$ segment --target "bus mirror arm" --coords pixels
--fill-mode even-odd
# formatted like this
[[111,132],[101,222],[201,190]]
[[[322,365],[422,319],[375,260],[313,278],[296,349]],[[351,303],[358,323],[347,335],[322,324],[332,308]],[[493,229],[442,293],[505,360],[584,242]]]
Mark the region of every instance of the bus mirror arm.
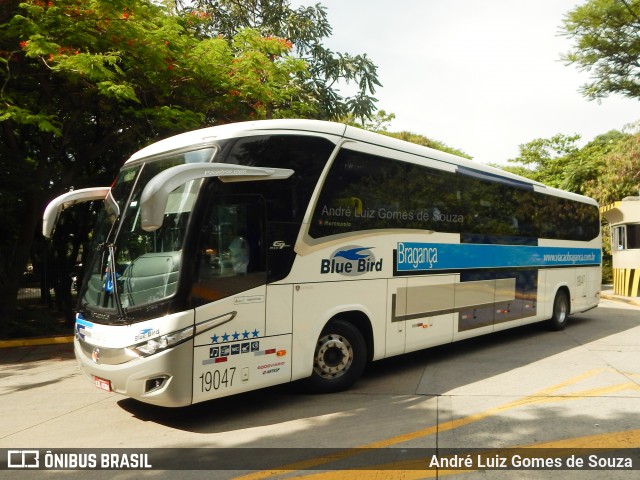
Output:
[[47,206],[43,215],[43,222],[42,233],[46,238],[50,238],[54,230],[60,214],[63,210],[77,203],[98,200],[105,200],[110,192],[110,187],[94,187],[85,189],[72,190],[59,196],[51,201]]
[[199,163],[178,165],[165,170],[152,178],[143,190],[140,200],[140,216],[142,229],[149,232],[159,229],[162,225],[169,194],[178,187],[192,180],[203,178],[217,177],[224,182],[236,182],[266,180],[287,179],[293,174],[295,170],[278,168],[258,167],[217,163]]

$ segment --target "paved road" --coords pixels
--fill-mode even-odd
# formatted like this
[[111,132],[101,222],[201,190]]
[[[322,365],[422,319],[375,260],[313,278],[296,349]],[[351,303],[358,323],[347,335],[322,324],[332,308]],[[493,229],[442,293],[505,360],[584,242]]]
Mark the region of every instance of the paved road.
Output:
[[[315,480],[350,478],[430,478],[450,476],[465,478],[637,478],[639,464],[634,471],[554,471],[482,469],[465,472],[418,470],[409,454],[431,452],[411,449],[484,448],[485,464],[507,447],[562,448],[634,448],[640,454],[640,307],[604,300],[599,308],[573,318],[564,332],[551,332],[534,325],[373,363],[362,380],[348,392],[322,396],[304,395],[291,384],[176,410],[153,407],[98,390],[78,371],[69,345],[0,349],[0,449],[67,449],[70,453],[82,448],[210,448],[225,461],[237,462],[239,471],[176,471],[166,474],[172,478],[240,478],[247,480],[309,477]],[[0,471],[0,478],[165,478],[160,471],[43,471],[19,472]],[[170,460],[184,468],[197,464],[201,450],[159,451],[150,458],[160,463]],[[365,471],[362,476],[335,468],[368,456],[368,465],[391,466],[394,470]],[[288,449],[310,459],[307,463],[292,464]],[[257,464],[270,470],[253,473],[247,469]],[[331,459],[322,455],[332,448],[340,448]],[[565,462],[572,451],[557,450]]]

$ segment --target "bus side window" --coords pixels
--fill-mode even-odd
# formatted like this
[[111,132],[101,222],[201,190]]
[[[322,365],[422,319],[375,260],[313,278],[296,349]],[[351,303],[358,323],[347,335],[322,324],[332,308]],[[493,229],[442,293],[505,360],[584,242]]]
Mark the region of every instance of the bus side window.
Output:
[[190,303],[195,306],[225,298],[261,285],[266,284],[266,272],[264,199],[256,195],[214,196],[206,214],[199,240],[195,280],[191,288]]

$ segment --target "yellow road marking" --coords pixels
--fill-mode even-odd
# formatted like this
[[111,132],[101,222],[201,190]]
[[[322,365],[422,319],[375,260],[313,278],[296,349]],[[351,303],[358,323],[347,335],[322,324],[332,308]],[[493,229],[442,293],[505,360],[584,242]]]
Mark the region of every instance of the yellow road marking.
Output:
[[[428,459],[417,459],[372,466],[359,470],[345,470],[316,473],[295,477],[311,480],[367,480],[373,478],[372,472],[376,471],[381,473],[385,479],[396,480],[414,480],[439,476],[468,473],[473,470],[453,470],[441,469],[426,470]],[[507,451],[511,451],[519,449],[571,449],[564,454],[569,455],[572,449],[589,449],[595,451],[608,449],[637,448],[640,443],[640,429],[617,432],[610,432],[596,435],[551,441],[535,444],[486,450],[478,454],[485,458],[491,458],[496,454]],[[523,453],[523,457],[527,454]]]
[[[560,394],[560,390],[602,373],[613,371],[605,367],[591,370],[525,397],[469,416],[388,438],[376,441],[357,447],[345,449],[330,455],[321,456],[283,466],[277,469],[257,472],[239,477],[235,480],[259,480],[285,474],[289,474],[293,471],[310,469],[326,464],[361,454],[366,449],[384,448],[434,434],[455,429],[480,421],[492,416],[521,406],[557,402],[604,395],[626,390],[640,390],[640,385],[630,382],[585,390],[576,391]],[[604,448],[592,446],[594,439],[599,438],[611,440],[609,448],[625,448],[615,445],[615,433],[549,442],[542,444],[535,445],[535,448],[587,448],[575,445],[585,441],[589,448]],[[402,475],[394,478],[410,479],[417,478],[429,478],[425,471],[406,470],[399,463],[396,472],[401,471]],[[634,448],[638,446],[640,439],[640,430],[620,432],[618,435],[630,435],[634,443]],[[345,474],[353,474],[366,473],[368,479],[372,478],[371,472],[377,468],[371,466],[372,470],[362,471],[344,471]],[[341,471],[331,471],[328,478],[350,478],[358,479],[361,477],[340,477]],[[321,473],[309,475],[315,479],[321,479]],[[387,479],[392,471],[387,470],[383,472]],[[561,447],[562,443],[567,441],[569,446]],[[452,471],[446,474],[462,473],[459,471]],[[418,477],[412,476],[416,473],[420,473]],[[442,475],[443,471],[437,472]],[[379,468],[390,468],[383,466]]]
[[0,348],[24,347],[29,346],[37,346],[59,344],[63,344],[72,343],[74,339],[73,335],[69,336],[46,337],[38,338],[32,338],[8,340],[0,340]]

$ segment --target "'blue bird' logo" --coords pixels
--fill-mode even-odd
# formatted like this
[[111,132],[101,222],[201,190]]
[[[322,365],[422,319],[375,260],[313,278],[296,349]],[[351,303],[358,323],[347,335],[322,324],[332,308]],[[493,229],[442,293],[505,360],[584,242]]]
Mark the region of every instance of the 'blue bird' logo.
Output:
[[383,259],[376,260],[375,254],[371,251],[375,247],[362,247],[355,245],[349,245],[337,249],[336,251],[327,258],[321,259],[320,264],[320,274],[338,274],[348,276],[355,276],[375,272],[382,272],[383,268]]
[[370,254],[363,255],[363,254],[358,253],[362,251],[370,250],[371,247],[360,247],[341,251],[335,253],[333,257],[340,257],[352,261],[361,260],[359,259],[369,258]]

